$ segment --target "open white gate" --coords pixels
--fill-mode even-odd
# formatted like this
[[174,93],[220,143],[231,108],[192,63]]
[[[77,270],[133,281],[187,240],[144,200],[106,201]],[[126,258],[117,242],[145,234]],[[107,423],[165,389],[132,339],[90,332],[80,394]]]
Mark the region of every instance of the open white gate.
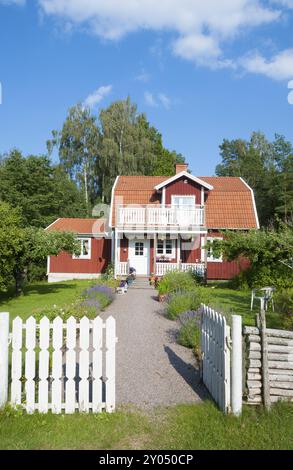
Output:
[[202,378],[203,382],[213,398],[223,412],[228,413],[232,410],[235,415],[241,413],[242,397],[242,346],[241,317],[236,315],[232,316],[232,338],[230,328],[227,324],[226,318],[206,305],[201,305],[201,340],[202,362]]
[[1,377],[8,377],[9,342],[12,348],[11,361],[11,387],[9,395],[8,386],[9,380],[4,380],[5,386],[0,387],[0,406],[8,401],[14,406],[23,406],[29,414],[37,410],[45,414],[49,409],[54,413],[73,413],[77,410],[84,412],[99,412],[104,409],[109,412],[115,411],[115,361],[116,333],[115,319],[111,316],[104,322],[97,316],[93,321],[84,316],[79,323],[72,317],[65,322],[58,316],[51,324],[47,317],[43,317],[38,324],[33,317],[28,318],[25,323],[19,316],[12,321],[12,333],[8,336],[9,315],[3,312],[0,316],[0,325],[5,326],[0,339],[0,367]]

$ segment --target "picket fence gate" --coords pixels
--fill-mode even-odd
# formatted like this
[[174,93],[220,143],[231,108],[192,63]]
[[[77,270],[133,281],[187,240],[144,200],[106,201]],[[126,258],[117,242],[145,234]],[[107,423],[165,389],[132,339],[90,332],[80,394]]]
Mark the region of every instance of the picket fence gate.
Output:
[[[42,413],[46,413],[50,410],[57,414],[63,411],[67,414],[73,413],[77,410],[84,412],[100,412],[104,410],[111,413],[115,408],[115,368],[116,326],[114,317],[109,317],[104,323],[100,317],[91,320],[84,316],[78,323],[72,316],[65,322],[59,317],[55,318],[51,324],[45,315],[38,324],[33,317],[28,318],[25,323],[19,316],[12,321],[12,332],[9,336],[9,314],[3,312],[0,316],[0,356],[0,371],[4,381],[0,389],[0,406],[9,401],[14,406],[23,406],[29,414],[37,410]],[[8,370],[9,342],[12,348],[11,361],[11,376],[9,381]],[[9,400],[8,384],[11,380],[10,396]]]
[[232,316],[232,333],[229,325],[228,325],[225,317],[208,306],[201,304],[201,344],[202,364],[201,368],[202,380],[214,400],[222,411],[226,413],[231,412],[236,415],[241,414],[242,404],[242,331],[241,316],[235,315]]

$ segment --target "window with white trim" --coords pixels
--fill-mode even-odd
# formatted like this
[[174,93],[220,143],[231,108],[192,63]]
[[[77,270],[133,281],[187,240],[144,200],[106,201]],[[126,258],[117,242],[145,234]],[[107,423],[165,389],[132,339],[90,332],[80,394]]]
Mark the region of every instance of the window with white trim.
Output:
[[186,207],[190,207],[194,206],[196,202],[195,197],[196,196],[190,195],[173,195],[172,194],[171,199],[172,206],[183,208]]
[[207,241],[209,244],[210,245],[206,248],[207,250],[207,261],[210,262],[222,262],[223,260],[222,254],[217,252],[218,250],[217,251],[213,250],[212,246],[211,245],[216,241],[221,241],[224,239],[220,237],[207,237]]
[[80,250],[80,254],[79,256],[73,255],[73,258],[76,259],[91,259],[91,238],[78,238],[78,239],[80,242],[81,246]]
[[175,245],[174,240],[170,239],[167,239],[163,240],[158,240],[157,243],[157,248],[156,252],[157,256],[162,256],[171,258],[175,258]]

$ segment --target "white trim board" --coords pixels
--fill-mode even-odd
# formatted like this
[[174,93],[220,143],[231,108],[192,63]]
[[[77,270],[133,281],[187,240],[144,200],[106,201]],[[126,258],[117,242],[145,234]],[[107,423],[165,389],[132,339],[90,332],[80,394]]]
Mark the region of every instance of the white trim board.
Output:
[[253,189],[250,187],[242,177],[240,177],[240,179],[249,190],[250,190],[252,198],[253,205],[256,222],[257,228],[258,230],[260,227],[258,215],[255,201],[255,197]]
[[112,228],[113,226],[112,220],[113,214],[113,209],[114,201],[115,191],[119,178],[119,176],[117,176],[115,180],[114,184],[112,188],[111,195],[111,203],[110,207],[109,222],[109,227]]
[[196,177],[185,171],[183,171],[166,180],[154,187],[154,189],[159,190],[176,180],[182,177],[186,177],[186,178],[191,180],[208,189],[211,190],[213,189],[213,186],[209,184],[197,177]]
[[45,231],[49,229],[51,227],[57,222],[61,219],[60,217],[58,218],[44,229]]
[[85,280],[98,279],[101,275],[101,273],[49,273],[48,276],[48,282],[50,283],[66,281],[73,280]]

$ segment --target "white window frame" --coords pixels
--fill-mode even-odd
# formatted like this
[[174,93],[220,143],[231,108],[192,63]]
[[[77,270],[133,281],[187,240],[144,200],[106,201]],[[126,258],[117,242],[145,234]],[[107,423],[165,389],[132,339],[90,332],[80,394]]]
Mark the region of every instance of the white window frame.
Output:
[[[80,241],[81,247],[81,254],[78,256],[73,254],[73,259],[91,259],[91,245],[92,239],[90,238],[77,238],[78,241]],[[82,249],[83,245],[83,241],[88,241],[88,254],[86,255],[83,254]]]
[[[219,263],[223,262],[223,258],[222,254],[219,258],[214,258],[213,255],[212,249],[211,247],[211,252],[209,256],[208,248],[206,248],[207,252],[207,262],[219,262]],[[221,237],[207,237],[207,242],[214,242],[212,241],[217,240],[221,241],[224,239]]]
[[[171,205],[175,207],[185,208],[188,207],[192,207],[196,205],[196,196],[194,195],[171,195]],[[188,205],[179,205],[175,203],[175,198],[181,198],[187,199],[185,198],[193,199],[193,203]]]
[[[156,257],[163,257],[173,259],[175,259],[175,240],[173,239],[162,239],[164,240],[158,239],[157,242],[156,253]],[[172,250],[170,255],[170,253],[166,253],[166,242],[171,243],[172,245]],[[158,246],[161,241],[163,244],[163,253],[158,253]]]
[[[144,241],[135,241],[134,246],[134,256],[136,257],[140,257],[144,256],[145,252],[145,246]],[[140,245],[138,249],[139,254],[136,254],[136,245],[138,244]],[[142,248],[142,252],[141,250]]]

